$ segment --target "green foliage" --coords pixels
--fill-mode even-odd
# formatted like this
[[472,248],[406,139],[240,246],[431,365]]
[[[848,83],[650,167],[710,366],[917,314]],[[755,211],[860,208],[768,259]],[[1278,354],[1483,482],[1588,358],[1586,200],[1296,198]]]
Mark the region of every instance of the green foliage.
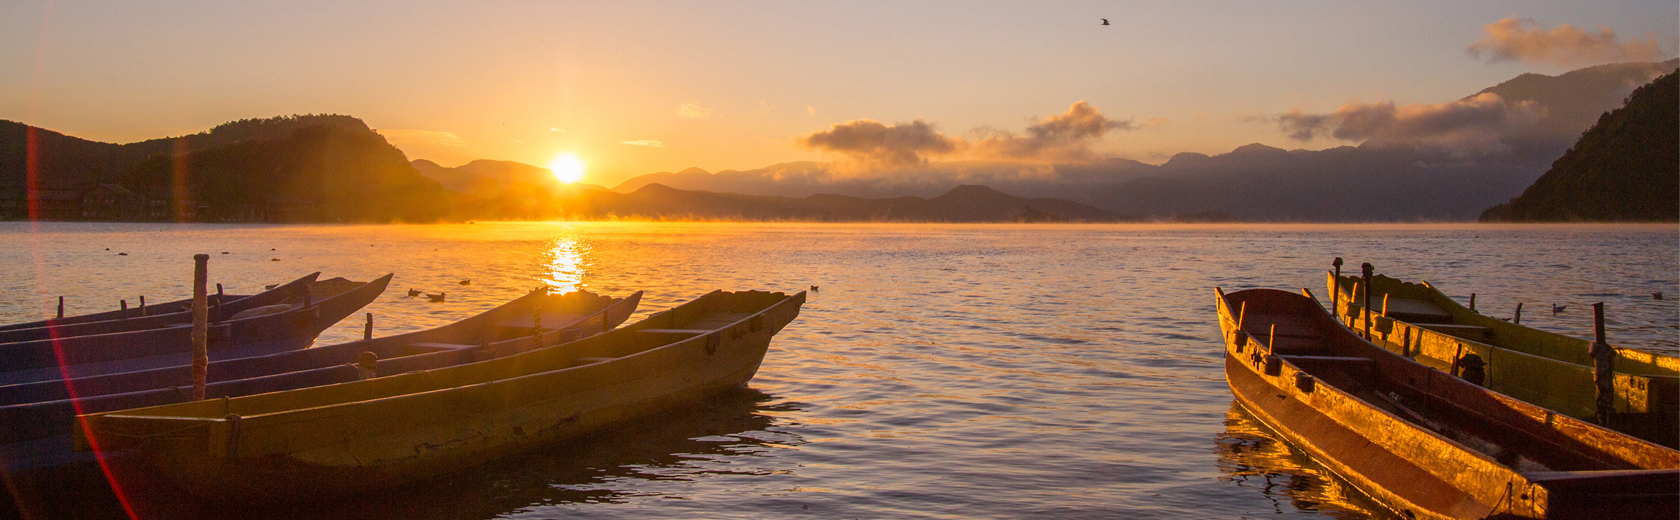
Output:
[[1596,124],[1538,180],[1518,197],[1487,210],[1481,216],[1481,221],[1680,221],[1680,81],[1675,73],[1670,73],[1636,90],[1627,98],[1625,106],[1601,116]]

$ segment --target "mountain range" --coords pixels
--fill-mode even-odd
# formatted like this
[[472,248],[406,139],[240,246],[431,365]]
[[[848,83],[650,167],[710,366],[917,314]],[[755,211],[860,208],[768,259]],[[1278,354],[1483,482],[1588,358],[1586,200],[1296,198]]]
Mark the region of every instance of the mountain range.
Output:
[[[481,160],[450,168],[425,160],[411,161],[358,118],[340,115],[307,115],[233,121],[196,134],[124,144],[100,143],[10,121],[0,121],[0,217],[78,220],[273,221],[420,221],[485,219],[608,218],[860,221],[1017,222],[1168,220],[1183,221],[1342,221],[1469,220],[1482,209],[1521,193],[1595,121],[1601,126],[1632,90],[1680,64],[1671,62],[1603,65],[1554,76],[1526,74],[1465,97],[1459,104],[1486,107],[1488,99],[1533,118],[1474,150],[1379,136],[1359,144],[1319,150],[1287,150],[1255,143],[1218,155],[1179,153],[1159,166],[1117,157],[1080,163],[934,162],[882,172],[854,171],[826,162],[783,163],[753,170],[712,173],[697,169],[642,175],[608,190],[594,185],[560,185],[549,170],[516,162]],[[1558,163],[1590,163],[1617,155],[1621,140],[1596,138],[1610,148]],[[1572,177],[1607,183],[1602,174]],[[1576,211],[1571,218],[1594,218],[1595,213]]]
[[624,193],[652,183],[683,189],[801,197],[822,192],[874,198],[907,195],[932,196],[957,183],[982,184],[1020,196],[1064,198],[1115,212],[1155,218],[1209,211],[1225,212],[1247,220],[1308,221],[1468,220],[1476,218],[1481,210],[1516,195],[1533,182],[1604,112],[1617,108],[1631,91],[1680,65],[1680,59],[1658,63],[1625,63],[1588,67],[1556,76],[1525,74],[1466,96],[1467,101],[1483,94],[1496,94],[1509,106],[1531,107],[1538,119],[1479,150],[1442,148],[1420,143],[1368,140],[1361,144],[1318,150],[1288,150],[1255,143],[1221,154],[1180,153],[1159,166],[1126,159],[1108,159],[1085,163],[1036,165],[977,162],[930,163],[882,174],[856,174],[819,162],[782,163],[752,170],[709,172],[696,168],[638,176],[612,188]]

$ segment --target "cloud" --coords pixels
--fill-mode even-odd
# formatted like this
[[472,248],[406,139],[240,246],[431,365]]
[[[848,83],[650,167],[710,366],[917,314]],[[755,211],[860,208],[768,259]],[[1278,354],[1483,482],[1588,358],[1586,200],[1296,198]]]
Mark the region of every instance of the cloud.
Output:
[[657,140],[645,139],[640,140],[628,141],[621,141],[620,144],[645,147],[664,147],[663,143]]
[[760,115],[764,115],[773,111],[775,107],[764,100],[757,100],[758,107],[755,111],[755,114]]
[[1169,119],[1156,117],[1158,118],[1151,118],[1145,121],[1141,128],[1148,129],[1158,129],[1165,126],[1169,123]]
[[1532,19],[1508,17],[1483,27],[1484,37],[1468,46],[1466,50],[1473,58],[1486,60],[1490,62],[1517,61],[1553,64],[1566,67],[1617,62],[1644,61],[1659,61],[1667,57],[1654,37],[1617,42],[1617,33],[1606,26],[1599,26],[1597,34],[1566,23],[1548,31],[1538,22]]
[[1499,147],[1502,138],[1535,123],[1544,113],[1544,109],[1534,102],[1509,103],[1493,93],[1484,93],[1473,97],[1442,104],[1416,104],[1397,106],[1393,103],[1349,103],[1328,114],[1309,114],[1296,109],[1275,118],[1281,129],[1292,139],[1303,141],[1324,137],[1350,141],[1373,140],[1380,143],[1404,143],[1456,149],[1493,149]]
[[556,127],[551,127],[549,131],[552,132],[564,133],[567,132],[565,129],[561,129]]
[[406,145],[412,146],[416,145],[420,146],[454,148],[472,148],[469,144],[454,134],[442,131],[402,129],[381,129],[376,132],[385,137],[392,145],[400,148]]
[[1099,140],[1110,130],[1132,130],[1137,128],[1132,122],[1107,119],[1086,101],[1081,100],[1072,104],[1066,112],[1039,120],[1028,127],[1024,136],[1018,136],[1005,131],[990,131],[990,135],[974,144],[978,154],[991,157],[1013,159],[1060,160],[1079,160],[1089,158],[1089,144]]
[[887,125],[874,120],[861,119],[833,125],[826,131],[819,131],[796,139],[798,143],[810,149],[840,153],[867,164],[902,166],[927,162],[925,155],[947,154],[956,151],[963,144],[961,140],[940,134],[933,125],[918,119],[912,122]]
[[711,112],[711,109],[703,107],[696,103],[686,103],[678,107],[678,116],[688,118],[700,118],[705,116]]
[[[1080,101],[1072,104],[1066,112],[1036,120],[1026,128],[1024,135],[989,127],[976,128],[971,132],[973,140],[940,134],[934,125],[918,119],[912,122],[887,125],[874,120],[863,119],[832,125],[830,129],[798,137],[795,142],[809,149],[843,154],[866,165],[899,167],[926,163],[931,156],[949,156],[962,159],[1042,162],[1090,160],[1090,146],[1112,130],[1131,130],[1139,127],[1129,122],[1108,119],[1086,101]],[[1156,119],[1147,124],[1165,124],[1166,119]]]
[[817,115],[818,111],[812,106],[808,105],[806,108],[808,115],[813,116]]

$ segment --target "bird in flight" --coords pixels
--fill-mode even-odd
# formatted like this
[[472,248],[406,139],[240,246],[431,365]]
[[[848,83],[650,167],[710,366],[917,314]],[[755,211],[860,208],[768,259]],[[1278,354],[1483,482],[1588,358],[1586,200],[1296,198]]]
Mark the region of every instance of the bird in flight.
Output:
[[1110,25],[1110,24],[1108,20],[1109,19],[1103,18],[1101,19],[1102,23],[1101,25],[1107,26]]

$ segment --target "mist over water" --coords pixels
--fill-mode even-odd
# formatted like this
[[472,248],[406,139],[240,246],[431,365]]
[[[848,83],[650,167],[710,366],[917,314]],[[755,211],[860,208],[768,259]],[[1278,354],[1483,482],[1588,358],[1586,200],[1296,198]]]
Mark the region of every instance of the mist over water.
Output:
[[[718,289],[799,291],[817,285],[800,317],[778,335],[750,388],[601,434],[389,493],[274,513],[275,517],[366,518],[752,518],[808,516],[815,518],[1221,518],[1282,516],[1387,517],[1380,507],[1280,441],[1234,403],[1224,379],[1212,288],[1308,288],[1324,297],[1324,272],[1335,255],[1404,280],[1428,280],[1462,302],[1473,292],[1483,313],[1504,318],[1525,302],[1523,324],[1582,337],[1591,335],[1591,302],[1605,301],[1612,343],[1670,353],[1680,352],[1680,236],[1669,226],[1147,226],[678,224],[674,223],[491,223],[421,226],[257,226],[7,223],[0,226],[0,323],[41,319],[65,296],[68,315],[116,308],[117,299],[163,301],[188,295],[193,253],[211,253],[210,278],[232,293],[246,293],[314,271],[360,281],[395,272],[390,289],[370,306],[378,336],[436,327],[489,308],[540,285],[621,295],[647,290],[636,319]],[[322,334],[319,345],[361,338],[363,321],[360,313]],[[136,494],[141,510],[181,512],[167,488]],[[448,293],[445,304],[405,297],[408,288]],[[1569,307],[1553,317],[1549,302]],[[89,516],[122,514],[107,507]]]

